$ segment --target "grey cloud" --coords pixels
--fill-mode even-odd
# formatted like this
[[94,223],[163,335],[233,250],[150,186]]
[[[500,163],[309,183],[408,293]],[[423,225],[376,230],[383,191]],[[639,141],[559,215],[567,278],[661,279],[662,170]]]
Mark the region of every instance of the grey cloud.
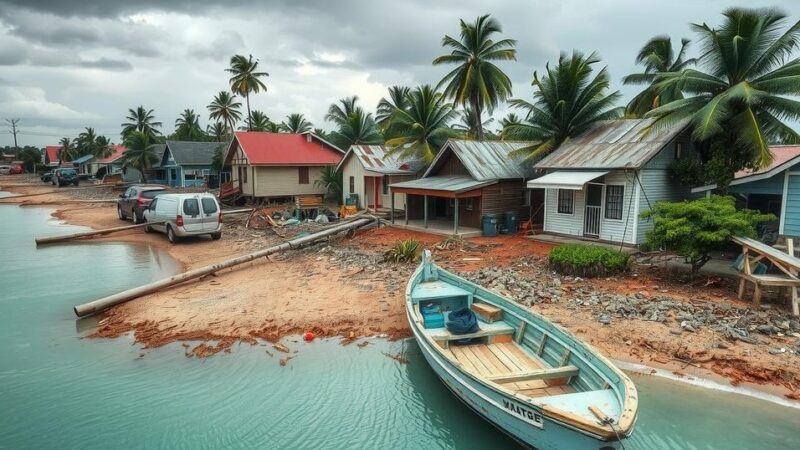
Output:
[[104,57],[96,60],[86,60],[77,62],[77,65],[81,67],[102,69],[114,71],[129,71],[133,70],[133,66],[127,61],[109,59]]
[[221,35],[217,36],[210,40],[193,43],[189,51],[189,55],[199,58],[205,58],[213,60],[227,60],[232,55],[238,52],[242,52],[245,46],[244,40],[238,32],[230,30],[221,31]]

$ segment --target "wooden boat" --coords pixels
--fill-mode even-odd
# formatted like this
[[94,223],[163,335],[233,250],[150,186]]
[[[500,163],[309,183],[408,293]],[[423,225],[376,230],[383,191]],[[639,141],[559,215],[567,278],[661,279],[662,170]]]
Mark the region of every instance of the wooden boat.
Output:
[[[620,446],[620,441],[632,433],[637,416],[638,401],[636,388],[630,379],[603,356],[569,332],[528,309],[444,270],[432,263],[426,250],[422,262],[409,280],[406,290],[406,312],[413,333],[426,360],[448,388],[471,409],[523,445],[540,449],[611,449]],[[477,313],[479,330],[468,334],[454,335],[443,326],[432,310],[439,309],[445,317],[451,312],[465,307]]]

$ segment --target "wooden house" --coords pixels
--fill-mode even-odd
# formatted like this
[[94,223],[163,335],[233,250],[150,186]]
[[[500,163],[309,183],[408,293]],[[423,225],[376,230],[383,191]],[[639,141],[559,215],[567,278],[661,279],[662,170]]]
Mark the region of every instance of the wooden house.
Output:
[[405,205],[406,217],[401,226],[442,234],[475,235],[480,233],[482,216],[486,214],[503,214],[514,211],[520,218],[527,218],[530,210],[530,200],[525,187],[525,181],[533,176],[532,166],[522,159],[512,157],[511,153],[530,144],[519,142],[497,141],[479,141],[450,139],[446,142],[421,178],[390,184],[390,206],[394,209],[395,203],[394,194],[405,194]]
[[[379,145],[353,145],[348,150],[337,167],[337,171],[342,171],[343,181],[342,203],[346,202],[348,198],[354,197],[355,205],[359,208],[369,207],[373,209],[388,208],[391,202],[389,188],[391,184],[416,178],[424,165],[419,161],[403,161],[396,156],[390,154],[385,146]],[[395,198],[395,206],[405,204],[405,194],[398,194]]]
[[338,148],[311,133],[294,134],[290,133],[248,132],[236,132],[227,152],[225,163],[230,165],[232,170],[231,181],[240,194],[246,197],[264,199],[291,199],[297,196],[313,195],[324,196],[326,188],[316,183],[324,167],[329,166],[335,167],[342,159],[344,152]]
[[653,226],[652,221],[639,219],[639,215],[660,200],[677,201],[690,197],[690,186],[685,186],[671,176],[669,167],[676,159],[697,157],[688,130],[684,125],[666,129],[651,129],[652,119],[622,119],[599,122],[585,133],[570,140],[534,165],[536,169],[546,174],[528,182],[528,188],[544,191],[544,208],[543,229],[546,234],[562,235],[635,246],[643,242],[646,234]]
[[158,178],[165,184],[174,187],[203,187],[211,171],[212,160],[216,151],[225,144],[217,142],[174,141],[168,140],[164,146],[157,146],[156,153],[161,153],[159,161],[153,168]]

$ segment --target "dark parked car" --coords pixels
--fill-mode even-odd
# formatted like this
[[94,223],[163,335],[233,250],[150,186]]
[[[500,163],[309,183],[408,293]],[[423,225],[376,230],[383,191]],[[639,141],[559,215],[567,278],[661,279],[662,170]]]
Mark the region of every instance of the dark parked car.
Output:
[[134,185],[125,190],[117,202],[117,209],[119,220],[125,220],[129,218],[136,224],[143,222],[143,212],[150,204],[155,197],[167,191],[164,186],[144,185]]
[[48,172],[43,173],[40,178],[42,182],[48,183],[46,182],[51,182],[52,178],[52,171],[48,171]]
[[59,168],[54,170],[51,182],[59,187],[66,185],[72,184],[78,187],[79,183],[79,180],[77,172],[74,168]]

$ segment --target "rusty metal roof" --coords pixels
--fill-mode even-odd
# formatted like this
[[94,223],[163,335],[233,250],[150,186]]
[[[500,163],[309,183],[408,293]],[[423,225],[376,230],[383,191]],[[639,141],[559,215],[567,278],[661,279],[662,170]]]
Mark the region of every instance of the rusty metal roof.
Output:
[[484,181],[506,179],[522,179],[531,178],[534,174],[532,164],[525,162],[523,158],[514,158],[509,155],[514,151],[532,144],[527,142],[499,141],[484,141],[449,139],[434,159],[423,177],[427,177],[436,171],[443,161],[443,155],[451,151],[461,162],[472,177],[476,180]]
[[497,183],[496,180],[479,181],[466,176],[453,175],[451,176],[434,176],[390,184],[392,189],[398,189],[400,193],[405,189],[434,190],[459,193],[476,189]]
[[347,158],[351,156],[357,158],[366,171],[392,175],[413,174],[417,172],[423,165],[420,161],[408,161],[400,160],[397,155],[390,155],[386,147],[379,145],[361,145],[352,145],[340,163],[338,168],[341,168]]
[[665,146],[684,130],[688,122],[666,129],[648,129],[655,119],[622,119],[599,122],[585,133],[566,142],[559,148],[533,166],[537,169],[608,169],[639,168],[643,166]]

